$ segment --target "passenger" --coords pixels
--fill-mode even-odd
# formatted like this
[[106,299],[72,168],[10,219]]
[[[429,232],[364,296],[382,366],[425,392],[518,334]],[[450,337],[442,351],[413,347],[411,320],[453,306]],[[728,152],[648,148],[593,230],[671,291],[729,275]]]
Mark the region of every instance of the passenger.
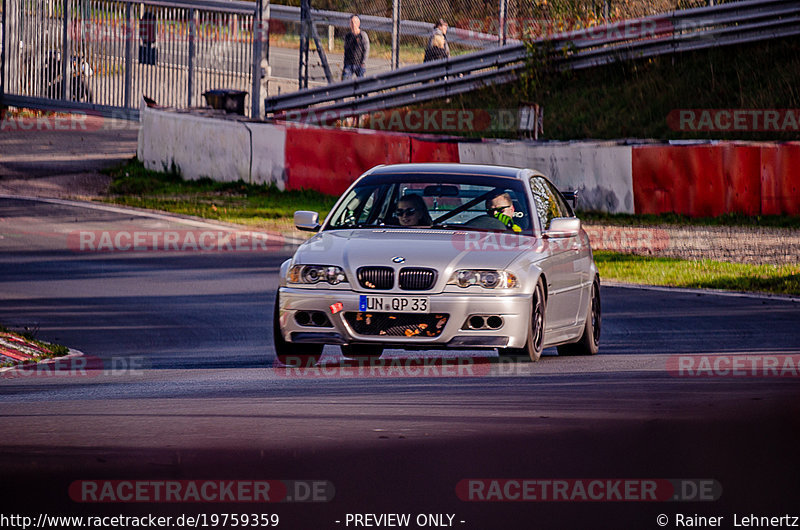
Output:
[[423,199],[420,195],[410,194],[400,198],[397,205],[395,212],[401,226],[429,226],[433,223]]

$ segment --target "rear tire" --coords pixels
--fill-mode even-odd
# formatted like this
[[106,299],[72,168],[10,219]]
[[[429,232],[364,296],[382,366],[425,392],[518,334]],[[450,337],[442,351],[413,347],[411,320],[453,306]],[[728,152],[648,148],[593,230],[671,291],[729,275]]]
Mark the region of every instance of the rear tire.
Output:
[[531,321],[528,331],[526,343],[523,348],[507,348],[499,349],[499,354],[503,356],[528,357],[533,363],[540,359],[543,349],[544,339],[546,299],[544,295],[544,287],[541,279],[539,279],[532,298]]
[[381,357],[384,349],[383,346],[378,345],[358,344],[341,346],[342,354],[346,357],[353,359],[376,360]]
[[284,365],[292,367],[300,367],[313,366],[319,361],[324,345],[320,344],[312,344],[290,343],[284,340],[280,326],[280,313],[279,292],[276,293],[273,315],[273,342],[277,360]]
[[590,355],[598,354],[599,349],[599,342],[601,327],[601,307],[599,281],[595,280],[592,285],[592,290],[583,333],[578,342],[564,345],[558,346],[558,354],[565,356]]

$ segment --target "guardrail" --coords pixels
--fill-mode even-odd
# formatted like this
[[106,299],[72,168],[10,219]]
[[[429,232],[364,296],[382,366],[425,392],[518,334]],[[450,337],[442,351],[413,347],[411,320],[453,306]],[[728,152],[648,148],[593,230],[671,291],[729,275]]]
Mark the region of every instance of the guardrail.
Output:
[[[676,11],[668,14],[625,21],[535,40],[532,44],[553,52],[553,61],[561,69],[581,69],[619,61],[790,36],[800,34],[800,3],[795,0],[749,0],[715,6]],[[280,117],[282,112],[300,109],[295,115],[308,123],[318,123],[331,116],[344,117],[451,96],[493,84],[505,83],[517,79],[529,56],[527,45],[522,42],[446,59],[403,68],[394,71],[265,99],[265,112]]]

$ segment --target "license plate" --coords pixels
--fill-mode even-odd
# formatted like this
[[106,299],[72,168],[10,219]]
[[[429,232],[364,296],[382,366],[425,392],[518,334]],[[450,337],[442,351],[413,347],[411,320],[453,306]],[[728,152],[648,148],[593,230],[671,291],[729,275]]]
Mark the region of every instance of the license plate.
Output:
[[359,300],[359,311],[391,312],[400,313],[430,313],[429,297],[406,297],[378,296],[360,295]]

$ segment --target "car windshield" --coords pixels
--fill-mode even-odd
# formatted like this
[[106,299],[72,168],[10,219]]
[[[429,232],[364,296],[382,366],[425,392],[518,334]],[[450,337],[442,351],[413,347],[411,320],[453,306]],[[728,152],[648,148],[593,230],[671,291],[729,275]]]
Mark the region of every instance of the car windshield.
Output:
[[493,231],[512,231],[532,236],[532,225],[529,205],[522,181],[508,177],[492,177],[467,175],[399,174],[368,176],[346,194],[329,216],[325,229],[344,229],[386,227],[447,229]]

